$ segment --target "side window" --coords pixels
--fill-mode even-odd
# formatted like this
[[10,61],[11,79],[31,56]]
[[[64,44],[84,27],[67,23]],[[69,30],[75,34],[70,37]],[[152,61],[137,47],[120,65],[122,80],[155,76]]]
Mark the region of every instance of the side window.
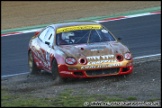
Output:
[[55,33],[53,28],[52,27],[48,27],[48,29],[46,33],[44,38],[45,42],[49,42],[49,45],[52,46],[54,42],[54,35]]
[[41,40],[43,41],[41,42],[45,42],[44,39],[46,32],[47,34],[48,28],[46,28],[40,33],[39,38]]

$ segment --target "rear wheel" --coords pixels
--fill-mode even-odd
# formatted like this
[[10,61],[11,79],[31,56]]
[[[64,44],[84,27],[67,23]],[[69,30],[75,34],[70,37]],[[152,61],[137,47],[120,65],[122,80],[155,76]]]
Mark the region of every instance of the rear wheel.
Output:
[[31,50],[28,55],[28,61],[29,69],[31,73],[31,74],[35,74],[39,72],[40,71],[37,67],[34,61],[33,56]]
[[66,81],[66,78],[61,78],[59,74],[57,61],[54,59],[52,63],[52,77],[54,81],[55,79],[55,84],[58,84],[63,82]]

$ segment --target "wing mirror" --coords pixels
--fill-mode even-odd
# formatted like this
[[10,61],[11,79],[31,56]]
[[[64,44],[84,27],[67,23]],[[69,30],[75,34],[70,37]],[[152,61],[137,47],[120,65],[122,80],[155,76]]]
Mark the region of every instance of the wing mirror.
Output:
[[119,37],[119,38],[116,39],[119,41],[123,40]]
[[51,43],[46,41],[45,40],[45,44],[49,45]]

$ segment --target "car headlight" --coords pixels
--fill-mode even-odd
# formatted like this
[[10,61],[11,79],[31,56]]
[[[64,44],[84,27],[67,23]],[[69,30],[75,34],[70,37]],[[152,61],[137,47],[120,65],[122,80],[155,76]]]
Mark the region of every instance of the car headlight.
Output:
[[67,57],[65,60],[66,63],[70,65],[72,65],[76,64],[76,59],[72,57]]
[[128,60],[132,59],[132,54],[128,52],[126,53],[125,53],[124,57],[126,57],[124,58]]

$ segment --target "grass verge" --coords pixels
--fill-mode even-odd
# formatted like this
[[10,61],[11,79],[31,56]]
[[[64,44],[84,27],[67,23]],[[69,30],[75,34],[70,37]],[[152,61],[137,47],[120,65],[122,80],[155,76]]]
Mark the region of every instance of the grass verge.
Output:
[[[98,102],[97,105],[101,106],[100,102],[118,102],[129,101],[133,101],[137,100],[137,98],[132,96],[126,98],[122,98],[119,96],[112,96],[98,95],[97,94],[93,95],[86,95],[82,92],[79,94],[75,95],[73,94],[73,90],[69,89],[64,90],[64,91],[57,96],[53,98],[41,98],[35,97],[31,94],[30,93],[24,94],[14,94],[4,89],[1,89],[1,106],[4,107],[79,107],[88,106],[93,102]],[[154,99],[154,101],[161,100],[159,99]],[[153,101],[152,99],[151,101]],[[94,105],[96,105],[95,103]]]

